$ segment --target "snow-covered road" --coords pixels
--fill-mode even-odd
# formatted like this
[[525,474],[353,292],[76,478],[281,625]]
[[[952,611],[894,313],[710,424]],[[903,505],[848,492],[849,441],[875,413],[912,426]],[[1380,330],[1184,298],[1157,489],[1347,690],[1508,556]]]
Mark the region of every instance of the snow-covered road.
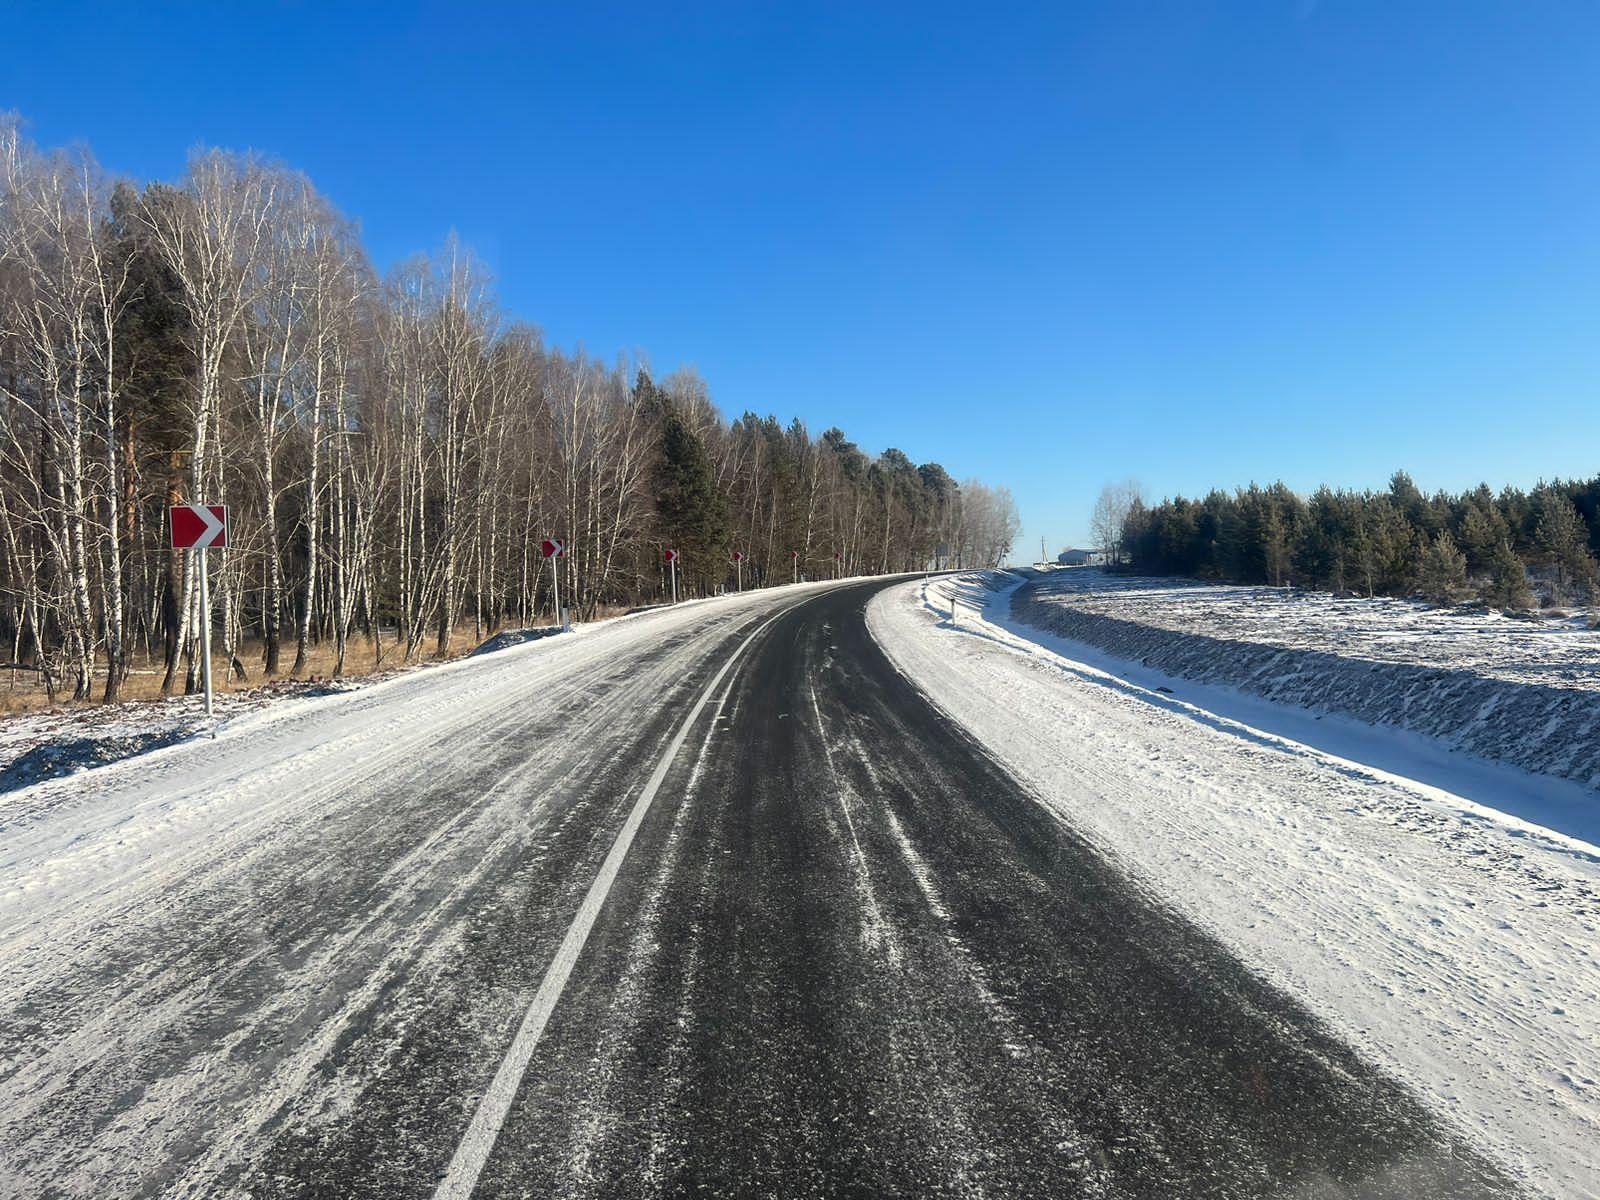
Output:
[[[1246,963],[1299,999],[1366,1057],[1407,1084],[1540,1194],[1587,1198],[1600,1190],[1600,848],[1489,810],[1482,803],[1316,748],[1208,707],[1205,690],[1151,673],[1009,619],[1009,591],[991,592],[970,578],[913,583],[880,594],[869,610],[869,625],[896,665],[1063,820],[1156,895],[1233,947]],[[950,624],[951,596],[961,597],[961,616]],[[1373,758],[1394,761],[1387,744]]]
[[[581,869],[600,854],[637,765],[665,736],[673,708],[733,634],[817,586],[681,605],[409,674],[345,694],[283,701],[225,723],[217,735],[0,796],[0,1195],[121,1195],[154,1188],[208,1195],[217,1169],[274,1135],[328,1052],[398,979],[459,967],[473,901],[515,867],[557,892],[569,881],[539,877],[539,864]],[[511,1019],[504,996],[478,996],[483,1037]]]
[[[217,734],[0,798],[0,1196],[353,1197],[972,1196],[1415,1198],[1497,1200],[1518,1190],[1479,1149],[1496,1131],[1443,1124],[1405,1085],[1440,1103],[1441,1063],[1459,1064],[1460,1112],[1479,1113],[1478,1058],[1504,1073],[1535,1050],[1561,1053],[1504,1103],[1549,1109],[1543,1123],[1518,1116],[1540,1161],[1513,1164],[1526,1180],[1572,1192],[1578,1168],[1543,1156],[1573,1146],[1582,1043],[1561,1040],[1544,1006],[1588,1019],[1594,997],[1575,994],[1544,936],[1524,937],[1522,1007],[1483,980],[1456,1002],[1520,1020],[1511,1046],[1451,1054],[1440,1025],[1423,1025],[1433,1058],[1392,1042],[1416,1031],[1388,1016],[1448,1015],[1412,991],[1462,981],[1437,961],[1450,933],[1474,948],[1503,912],[1483,882],[1465,907],[1472,868],[1538,895],[1573,939],[1593,894],[1548,866],[1543,843],[1436,872],[1437,897],[1395,855],[1424,833],[1378,815],[1394,785],[1210,727],[981,635],[942,628],[914,588],[871,580],[780,589],[653,612],[324,698],[291,700],[231,719]],[[1298,1000],[1336,1014],[1340,970],[1358,998],[1385,983],[1392,1008],[1342,1031],[1369,1052],[1363,1061]],[[1318,948],[1300,974],[1263,953],[1275,938]],[[1349,910],[1357,886],[1406,889],[1393,904]],[[1260,945],[1234,935],[1247,901],[1259,904]],[[1181,811],[1190,799],[1222,844],[1210,845]],[[1445,926],[1412,919],[1427,904]]]

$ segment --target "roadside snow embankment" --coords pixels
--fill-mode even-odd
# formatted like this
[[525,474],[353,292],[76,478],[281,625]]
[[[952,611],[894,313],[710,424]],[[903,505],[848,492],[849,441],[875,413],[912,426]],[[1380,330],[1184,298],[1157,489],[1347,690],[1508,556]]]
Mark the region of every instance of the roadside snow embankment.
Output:
[[1530,622],[1488,613],[1434,609],[1398,600],[1360,600],[1291,591],[1112,576],[1091,568],[1047,573],[1015,591],[1012,618],[1176,677],[1231,687],[1269,700],[1419,733],[1465,752],[1600,788],[1600,633],[1581,620]]
[[20,714],[0,719],[0,795],[51,779],[68,776],[199,737],[265,705],[352,691],[398,674],[398,670],[378,676],[336,681],[280,679],[252,690],[218,694],[214,717],[207,719],[199,693],[154,701],[138,700],[111,705],[66,708]]
[[1163,679],[1010,619],[1015,576],[966,577],[908,584],[879,594],[868,609],[869,627],[900,670],[978,740],[1055,814],[1158,898],[1211,932],[1258,973],[1301,1001],[1362,1055],[1412,1088],[1540,1196],[1600,1196],[1600,937],[1600,848],[1494,809],[1498,793],[1521,786],[1600,801],[1579,785],[1450,754],[1482,784],[1474,798],[1369,762],[1358,737],[1386,732],[1348,721],[1349,754],[1332,752],[1284,730],[1334,725],[1301,712],[1280,723],[1269,701]]

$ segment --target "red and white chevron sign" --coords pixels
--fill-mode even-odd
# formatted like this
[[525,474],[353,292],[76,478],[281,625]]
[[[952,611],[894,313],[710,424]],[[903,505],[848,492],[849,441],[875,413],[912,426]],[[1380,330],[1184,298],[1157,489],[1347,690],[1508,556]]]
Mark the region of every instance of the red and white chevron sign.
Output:
[[545,558],[555,558],[565,556],[566,550],[564,541],[556,539],[547,539],[542,542],[542,550]]
[[170,510],[171,547],[176,549],[189,548],[223,547],[227,545],[227,507],[222,505],[188,504],[173,506]]
[[664,553],[665,561],[669,563],[675,562],[679,556],[679,552],[674,549],[666,549]]
[[744,553],[739,551],[734,551],[732,555],[732,561],[735,563],[741,563],[744,561],[745,557]]

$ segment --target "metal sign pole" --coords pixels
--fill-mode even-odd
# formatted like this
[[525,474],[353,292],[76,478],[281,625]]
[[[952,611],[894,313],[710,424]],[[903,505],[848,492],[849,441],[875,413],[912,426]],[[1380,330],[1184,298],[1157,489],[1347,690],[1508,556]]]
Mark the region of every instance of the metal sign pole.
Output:
[[669,563],[671,578],[671,587],[672,603],[675,605],[678,601],[678,593],[676,581],[676,556]]
[[565,630],[564,616],[560,600],[559,573],[559,554],[551,556],[553,586],[554,612],[556,624]]
[[211,659],[211,614],[209,598],[206,552],[205,548],[197,548],[194,552],[198,560],[201,617],[201,668],[204,684],[204,712],[209,717],[213,715],[213,693]]

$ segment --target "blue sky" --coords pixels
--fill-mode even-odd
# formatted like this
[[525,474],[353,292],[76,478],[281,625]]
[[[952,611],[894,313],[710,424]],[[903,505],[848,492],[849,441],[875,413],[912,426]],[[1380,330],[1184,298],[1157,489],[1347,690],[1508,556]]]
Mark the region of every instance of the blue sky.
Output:
[[495,270],[505,307],[543,327],[550,341],[605,356],[642,349],[660,371],[694,363],[730,415],[746,408],[840,426],[872,452],[889,446],[1014,489],[1026,526],[1019,548],[1081,540],[1100,484],[1132,474],[1154,495],[1259,481],[1380,487],[1402,465],[1427,489],[1600,472],[1600,6],[1584,3],[1107,2],[1032,6],[915,4],[610,6],[10,5],[0,107],[21,110],[40,144],[87,141],[108,167],[142,178],[175,178],[194,144],[260,149],[306,171],[362,229],[380,267],[460,233]]

